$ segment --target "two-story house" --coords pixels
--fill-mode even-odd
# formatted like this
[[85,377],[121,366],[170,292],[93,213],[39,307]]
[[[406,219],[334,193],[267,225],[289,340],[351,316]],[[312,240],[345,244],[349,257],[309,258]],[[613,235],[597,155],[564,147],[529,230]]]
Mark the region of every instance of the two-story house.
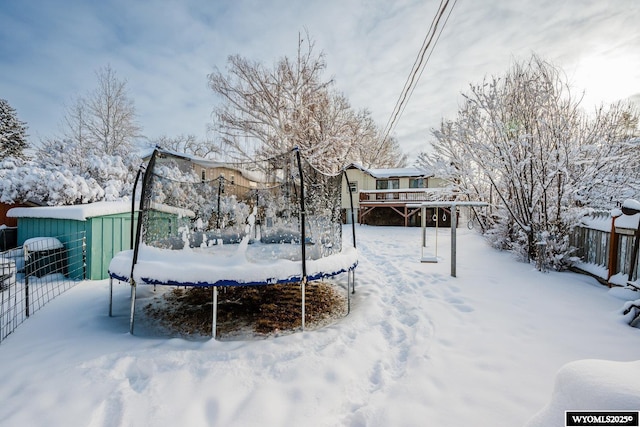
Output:
[[[342,206],[346,222],[350,224],[352,215],[349,195],[351,191],[353,203],[353,219],[360,224],[383,225],[417,226],[421,224],[421,209],[416,205],[423,201],[442,200],[450,194],[444,188],[448,185],[446,181],[418,168],[367,169],[355,163],[348,166],[346,170],[347,180],[343,178],[342,189]],[[439,226],[449,227],[451,223],[449,213],[443,209],[429,208],[427,212],[427,226],[436,226],[436,220]]]
[[[183,172],[192,172],[203,182],[211,182],[223,178],[226,185],[230,184],[251,189],[258,188],[276,182],[276,177],[272,176],[270,177],[261,171],[255,170],[250,170],[244,167],[242,163],[227,163],[209,159],[202,158],[194,155],[167,150],[167,152],[172,154],[171,161]],[[160,164],[166,160],[161,156],[155,160]],[[142,156],[143,160],[148,161],[152,153]]]

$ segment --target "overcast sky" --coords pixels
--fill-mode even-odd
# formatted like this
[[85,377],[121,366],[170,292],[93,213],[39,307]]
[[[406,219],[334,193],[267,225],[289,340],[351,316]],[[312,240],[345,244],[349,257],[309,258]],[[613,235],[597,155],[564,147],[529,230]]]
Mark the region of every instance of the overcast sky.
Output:
[[[205,139],[216,97],[207,86],[207,77],[216,67],[224,71],[229,55],[236,54],[271,65],[280,57],[295,55],[299,33],[307,30],[327,59],[326,78],[334,77],[337,89],[345,93],[355,109],[368,108],[381,128],[386,125],[441,1],[437,0],[253,0],[202,0],[150,1],[112,0],[96,1],[0,0],[0,96],[16,109],[19,119],[28,123],[31,144],[58,133],[65,107],[97,86],[96,71],[109,64],[121,79],[126,79],[144,134],[151,139],[163,135],[193,134]],[[486,76],[505,74],[513,60],[525,60],[535,53],[561,67],[578,92],[585,90],[584,106],[589,109],[600,103],[633,97],[640,101],[640,0],[458,0],[412,97],[393,134],[411,159],[427,148],[431,129],[438,126],[441,118],[454,118],[463,92]]]

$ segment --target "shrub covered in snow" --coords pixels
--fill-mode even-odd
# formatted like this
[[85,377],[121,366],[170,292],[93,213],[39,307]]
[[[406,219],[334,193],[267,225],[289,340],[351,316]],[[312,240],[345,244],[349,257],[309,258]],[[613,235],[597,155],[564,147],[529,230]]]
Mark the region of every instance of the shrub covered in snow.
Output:
[[22,161],[18,159],[5,159],[0,169],[0,201],[6,203],[13,203],[31,200],[41,201],[49,205],[63,205],[94,202],[104,199],[105,191],[94,178],[87,178],[73,173],[68,169],[53,167],[44,167],[32,161]]
[[35,160],[25,160],[18,158],[5,158],[0,165],[0,201],[6,203],[16,203],[31,200],[40,201],[49,205],[68,205],[106,200],[111,201],[128,199],[131,194],[139,159],[134,156],[128,158],[90,153],[81,154],[71,150],[57,153],[40,151]]

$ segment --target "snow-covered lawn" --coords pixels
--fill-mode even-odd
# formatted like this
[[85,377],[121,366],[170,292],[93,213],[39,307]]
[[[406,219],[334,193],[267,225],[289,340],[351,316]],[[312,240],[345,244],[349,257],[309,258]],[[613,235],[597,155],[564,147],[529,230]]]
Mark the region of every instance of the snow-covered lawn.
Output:
[[[449,229],[439,231],[437,264],[420,263],[420,228],[357,226],[360,263],[356,271],[357,286],[350,315],[323,329],[263,340],[222,342],[213,340],[193,341],[132,336],[128,332],[128,285],[115,286],[115,318],[108,317],[108,281],[84,282],[61,296],[30,318],[0,345],[0,426],[407,426],[522,426],[550,401],[557,371],[569,362],[584,359],[632,361],[640,355],[640,330],[625,325],[619,311],[624,303],[590,277],[569,273],[538,273],[532,266],[514,261],[509,254],[491,250],[480,236],[465,229],[458,229],[457,279],[449,276]],[[615,364],[614,372],[629,370],[630,378],[637,378],[638,363]],[[433,243],[434,230],[429,229],[429,241]],[[554,425],[565,425],[561,417]]]

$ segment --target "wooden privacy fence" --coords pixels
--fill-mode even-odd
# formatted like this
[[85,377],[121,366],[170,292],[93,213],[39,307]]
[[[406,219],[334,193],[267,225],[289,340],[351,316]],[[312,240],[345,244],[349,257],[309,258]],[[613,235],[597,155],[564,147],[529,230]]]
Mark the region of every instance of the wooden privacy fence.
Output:
[[[577,249],[575,254],[581,261],[576,264],[576,268],[598,277],[602,281],[610,285],[625,285],[628,280],[629,269],[633,255],[633,248],[638,221],[638,215],[613,218],[608,212],[589,216],[584,219],[581,225],[575,228],[571,236],[571,245]],[[638,275],[639,257],[636,255],[633,261],[634,269],[631,280],[638,281]]]

